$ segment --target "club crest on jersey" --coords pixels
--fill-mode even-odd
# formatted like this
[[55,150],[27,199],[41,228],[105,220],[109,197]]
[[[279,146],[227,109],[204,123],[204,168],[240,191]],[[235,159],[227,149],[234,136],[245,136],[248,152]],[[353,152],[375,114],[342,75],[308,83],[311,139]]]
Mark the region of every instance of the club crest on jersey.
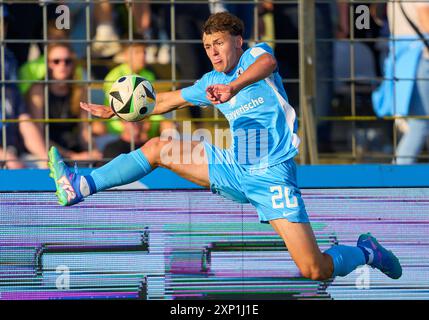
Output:
[[242,67],[240,67],[236,72],[237,77],[238,77],[242,74],[243,74],[244,71]]

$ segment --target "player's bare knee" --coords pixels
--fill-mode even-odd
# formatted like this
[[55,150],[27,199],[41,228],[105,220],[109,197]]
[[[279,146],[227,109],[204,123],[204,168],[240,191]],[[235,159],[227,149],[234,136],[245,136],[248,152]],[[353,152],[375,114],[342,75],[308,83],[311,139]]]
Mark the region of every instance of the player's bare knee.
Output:
[[160,157],[161,151],[162,149],[165,144],[164,140],[163,142],[159,137],[154,137],[147,141],[141,148],[143,152],[149,160],[152,163],[156,165],[160,165],[160,161],[161,155]]
[[150,139],[143,145],[142,149],[143,148],[155,148],[159,145],[161,140],[160,137],[154,137]]
[[176,140],[165,140],[158,137],[154,137],[147,142],[142,148],[144,148],[153,160],[155,165],[171,169],[171,165],[174,164],[180,163],[181,155],[181,149],[180,142]]

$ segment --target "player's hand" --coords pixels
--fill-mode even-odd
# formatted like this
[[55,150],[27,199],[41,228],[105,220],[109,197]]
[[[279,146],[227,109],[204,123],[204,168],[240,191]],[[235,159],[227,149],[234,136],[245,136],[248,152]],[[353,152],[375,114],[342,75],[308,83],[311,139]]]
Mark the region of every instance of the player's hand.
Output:
[[105,105],[89,104],[81,101],[80,106],[81,108],[89,112],[94,116],[101,118],[106,119],[112,118],[114,116],[114,112],[112,111],[110,107],[104,106]]
[[235,94],[233,89],[231,85],[215,84],[217,85],[212,85],[207,87],[206,90],[206,96],[209,101],[214,104],[219,104],[224,103],[230,100]]

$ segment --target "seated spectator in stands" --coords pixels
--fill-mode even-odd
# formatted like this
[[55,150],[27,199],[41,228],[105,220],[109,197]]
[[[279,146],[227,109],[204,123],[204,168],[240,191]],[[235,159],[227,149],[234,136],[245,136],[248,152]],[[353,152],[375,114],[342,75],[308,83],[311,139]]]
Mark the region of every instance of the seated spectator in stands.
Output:
[[[26,95],[33,83],[37,81],[44,80],[46,73],[45,56],[42,51],[42,54],[36,59],[29,61],[25,63],[19,68],[18,72],[19,80],[26,80],[26,82],[22,82],[18,85],[22,95]],[[68,31],[65,29],[57,29],[55,25],[55,20],[49,20],[48,23],[48,29],[47,34],[48,36],[48,40],[54,40],[59,41],[63,40],[68,39]],[[83,79],[83,70],[81,66],[77,66],[76,70],[77,76],[79,80]]]
[[[50,119],[75,119],[87,117],[87,113],[81,110],[78,103],[85,100],[85,92],[80,84],[63,82],[67,80],[76,80],[76,63],[73,52],[69,45],[65,44],[52,44],[48,46],[48,76],[49,80],[57,80],[59,81],[48,85],[48,114],[45,113],[44,84],[33,84],[27,95],[28,102],[32,117],[39,119],[47,117]],[[66,122],[62,123],[49,123],[49,132],[50,144],[56,146],[65,153],[66,157],[75,160],[96,159],[100,159],[100,153],[95,149],[91,154],[87,150],[89,140],[88,131],[89,127],[88,123]],[[104,131],[102,123],[94,121],[92,130],[94,134],[102,134]],[[45,133],[43,124],[40,124],[39,128],[42,133]]]
[[[3,144],[0,143],[0,169],[5,162],[5,167],[9,169],[19,169],[31,167],[47,168],[47,150],[45,146],[43,138],[34,122],[27,122],[31,119],[27,111],[22,99],[16,86],[11,86],[7,85],[5,101],[6,109],[6,120],[15,119],[19,119],[19,124],[15,123],[0,123],[0,141],[2,141],[3,135],[2,125],[6,127],[6,148],[5,159]],[[0,110],[3,105],[0,102]],[[7,64],[5,61],[5,69]]]
[[[19,158],[24,152],[28,152],[35,158],[42,160],[47,158],[47,153],[42,136],[34,123],[30,122],[8,123],[4,123],[0,122],[0,162],[2,167],[5,161],[5,168],[14,169],[25,168],[25,163]],[[0,111],[5,110],[6,119],[28,120],[30,117],[26,111],[26,107],[15,83],[4,84],[5,88],[5,106],[2,105],[2,101],[0,99]],[[4,49],[4,64],[0,64],[0,73],[4,71],[2,69],[4,65],[5,81],[17,81],[16,73],[17,63],[13,53],[7,48]],[[6,5],[3,10],[4,18],[4,35],[7,32],[8,12]],[[6,139],[6,145],[3,144],[3,126],[5,127]],[[46,161],[42,161],[40,167],[47,167]],[[0,35],[2,26],[0,24]]]
[[[104,90],[105,96],[105,105],[109,107],[109,92],[112,85],[116,80],[123,76],[133,74],[139,75],[152,82],[155,80],[155,74],[146,68],[145,55],[145,45],[142,43],[129,43],[124,45],[124,48],[122,54],[122,60],[124,62],[110,71],[105,78]],[[125,122],[117,119],[107,122],[107,128],[109,133],[119,135],[123,133],[125,128]],[[174,125],[168,121],[157,122],[152,122],[151,126],[153,127],[152,131],[154,134],[160,131],[160,125],[166,128],[168,123],[170,127]],[[150,116],[149,120],[159,119],[165,119],[161,116]],[[130,152],[129,148],[127,152]]]

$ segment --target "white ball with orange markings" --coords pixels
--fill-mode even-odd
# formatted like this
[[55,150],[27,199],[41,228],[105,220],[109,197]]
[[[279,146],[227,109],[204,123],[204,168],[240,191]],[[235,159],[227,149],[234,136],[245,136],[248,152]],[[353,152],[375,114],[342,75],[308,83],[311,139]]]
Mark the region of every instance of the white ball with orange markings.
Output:
[[109,93],[110,101],[109,101],[112,111],[120,118],[127,121],[133,122],[142,120],[145,117],[151,114],[155,106],[156,95],[152,84],[146,79],[137,75],[129,75],[121,77],[113,83]]

